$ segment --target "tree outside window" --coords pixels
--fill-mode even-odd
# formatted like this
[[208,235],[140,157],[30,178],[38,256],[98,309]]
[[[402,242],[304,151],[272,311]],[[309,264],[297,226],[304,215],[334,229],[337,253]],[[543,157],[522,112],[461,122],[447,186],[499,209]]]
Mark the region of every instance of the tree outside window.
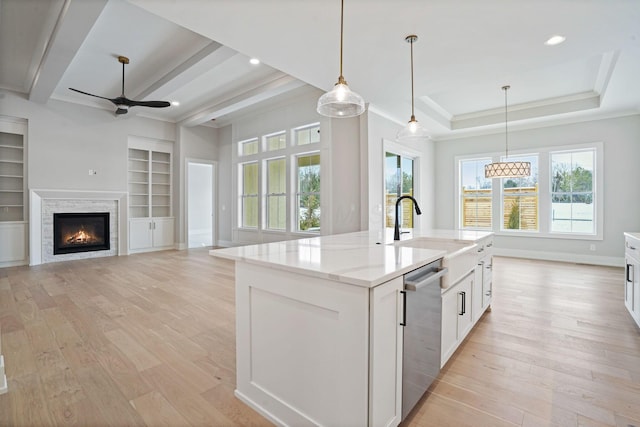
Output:
[[297,199],[298,231],[320,232],[320,218],[321,214],[320,207],[320,153],[300,156],[296,158],[297,168]]
[[551,201],[552,205],[551,226],[551,232],[568,233],[595,233],[593,197],[594,179],[595,150],[582,150],[570,152],[551,152]]

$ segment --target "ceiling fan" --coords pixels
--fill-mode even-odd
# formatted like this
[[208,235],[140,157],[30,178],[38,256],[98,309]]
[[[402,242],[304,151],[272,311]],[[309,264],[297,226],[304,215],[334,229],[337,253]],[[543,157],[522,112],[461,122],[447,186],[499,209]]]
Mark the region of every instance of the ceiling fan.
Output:
[[129,64],[129,58],[122,56],[118,56],[118,60],[122,65],[122,93],[119,97],[113,98],[109,98],[89,93],[72,88],[68,88],[71,90],[83,94],[99,98],[111,101],[118,108],[115,112],[116,115],[127,114],[129,107],[138,106],[157,108],[162,108],[171,106],[170,102],[164,101],[138,101],[129,99],[125,97],[124,92],[125,68],[125,64]]

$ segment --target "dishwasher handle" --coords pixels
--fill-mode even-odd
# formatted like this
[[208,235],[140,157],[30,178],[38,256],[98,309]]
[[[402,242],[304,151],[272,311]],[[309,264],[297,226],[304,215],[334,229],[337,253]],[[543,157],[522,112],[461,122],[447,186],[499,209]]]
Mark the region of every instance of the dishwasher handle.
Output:
[[444,267],[445,268],[440,268],[432,273],[422,277],[418,280],[406,280],[404,284],[404,289],[410,291],[416,291],[425,286],[426,286],[435,281],[438,280],[448,272],[448,268]]

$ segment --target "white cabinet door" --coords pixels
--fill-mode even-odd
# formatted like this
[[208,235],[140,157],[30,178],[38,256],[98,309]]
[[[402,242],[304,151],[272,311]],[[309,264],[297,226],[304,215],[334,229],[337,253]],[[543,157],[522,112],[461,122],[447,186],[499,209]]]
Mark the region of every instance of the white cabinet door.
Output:
[[467,334],[471,329],[473,325],[472,310],[472,289],[474,282],[474,274],[470,274],[463,279],[458,286],[457,295],[458,293],[458,341],[462,341]]
[[174,242],[174,218],[152,218],[153,242],[153,247],[157,248],[162,247],[173,246]]
[[473,300],[472,314],[474,323],[478,321],[484,311],[483,308],[484,285],[483,276],[485,269],[485,265],[486,259],[481,259],[475,269],[474,280],[472,291],[472,302]]
[[150,248],[152,247],[152,224],[150,218],[142,218],[138,219],[131,219],[129,222],[129,250],[138,250]]
[[400,292],[403,288],[402,278],[396,278],[371,290],[370,333],[370,377],[369,426],[385,426],[396,425],[400,423],[402,414],[402,364],[403,330],[401,325],[402,309],[402,300]]
[[442,318],[441,341],[441,367],[445,364],[448,359],[453,353],[457,347],[458,341],[458,304],[459,296],[456,285],[448,290],[442,297]]
[[27,256],[26,247],[26,232],[27,224],[23,222],[8,222],[4,223],[0,222],[0,266],[4,266],[3,263],[8,263],[5,265],[20,263],[26,263]]
[[449,358],[455,351],[460,343],[473,326],[472,309],[473,300],[472,295],[472,290],[475,276],[472,272],[444,293],[442,297],[442,319],[441,342],[441,367],[445,364]]
[[634,310],[634,285],[636,272],[634,260],[626,256],[625,261],[626,268],[625,273],[624,298],[625,305],[629,311],[633,314]]

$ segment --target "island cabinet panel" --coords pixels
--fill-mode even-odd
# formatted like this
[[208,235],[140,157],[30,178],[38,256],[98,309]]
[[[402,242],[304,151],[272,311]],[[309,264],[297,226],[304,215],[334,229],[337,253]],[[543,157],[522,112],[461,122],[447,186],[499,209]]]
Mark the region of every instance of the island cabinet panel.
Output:
[[369,289],[244,263],[236,262],[237,386],[236,395],[278,425],[302,426],[309,425],[344,425],[363,426],[368,424],[369,340]]
[[370,320],[371,324],[370,361],[371,366],[370,385],[370,426],[392,426],[400,423],[402,415],[402,369],[403,353],[402,300],[400,291],[404,290],[402,278],[397,278],[371,289],[371,305]]

